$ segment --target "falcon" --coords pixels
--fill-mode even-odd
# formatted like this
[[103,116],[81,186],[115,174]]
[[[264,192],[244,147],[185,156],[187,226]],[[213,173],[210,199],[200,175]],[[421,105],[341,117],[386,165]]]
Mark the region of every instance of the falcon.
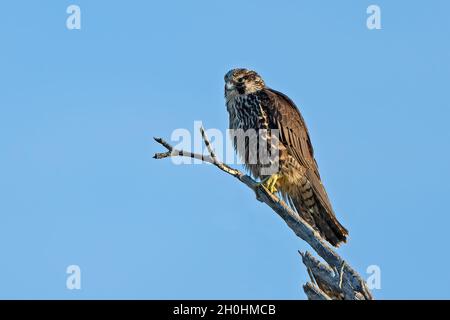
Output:
[[[256,158],[249,155],[251,143],[246,138],[244,148],[238,145],[238,139],[233,138],[234,147],[245,166],[255,178],[260,179],[262,184],[272,193],[279,192],[291,207],[332,245],[336,247],[347,240],[348,232],[337,219],[321,180],[310,137],[304,120],[299,110],[295,104],[289,97],[282,93],[266,86],[264,81],[256,71],[239,68],[230,70],[225,76],[225,93],[226,107],[229,114],[229,127],[232,132],[238,129],[244,132],[251,130],[265,135],[265,141],[272,140],[270,132],[277,130],[278,171],[269,175],[264,173],[262,161],[256,157],[257,161],[249,161]],[[261,148],[259,142],[257,148]]]

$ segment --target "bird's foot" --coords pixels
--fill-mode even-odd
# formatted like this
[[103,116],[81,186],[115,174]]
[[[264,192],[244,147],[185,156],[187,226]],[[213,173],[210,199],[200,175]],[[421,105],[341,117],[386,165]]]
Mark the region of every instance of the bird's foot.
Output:
[[279,179],[280,179],[280,175],[278,174],[274,174],[272,175],[267,177],[263,179],[259,184],[263,186],[272,193],[276,193],[278,190],[277,191],[276,184]]

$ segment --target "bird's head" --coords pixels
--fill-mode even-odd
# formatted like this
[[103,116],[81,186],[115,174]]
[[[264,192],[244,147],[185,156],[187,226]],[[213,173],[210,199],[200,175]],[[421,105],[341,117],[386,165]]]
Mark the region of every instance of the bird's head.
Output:
[[233,69],[226,73],[224,78],[225,82],[225,96],[230,97],[238,95],[248,94],[253,93],[262,89],[266,86],[262,78],[254,71],[246,69],[239,68],[237,69]]

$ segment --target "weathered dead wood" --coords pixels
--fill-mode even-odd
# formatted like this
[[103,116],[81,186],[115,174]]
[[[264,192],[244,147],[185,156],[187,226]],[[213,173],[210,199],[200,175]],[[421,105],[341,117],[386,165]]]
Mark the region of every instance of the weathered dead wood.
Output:
[[308,243],[325,262],[324,263],[312,256],[309,252],[301,253],[303,262],[314,279],[303,286],[305,293],[309,299],[319,299],[323,300],[336,299],[341,299],[356,300],[365,299],[369,300],[374,299],[365,282],[354,269],[339,256],[321,237],[319,233],[315,230],[282,200],[278,197],[267,190],[263,185],[256,181],[251,177],[223,163],[217,158],[207,137],[203,128],[200,130],[209,155],[198,154],[182,150],[174,149],[171,145],[161,138],[153,138],[168,151],[161,153],[155,153],[154,159],[162,159],[172,157],[188,157],[197,159],[214,165],[221,170],[233,176],[255,192],[257,199],[267,205],[283,219],[296,235]]

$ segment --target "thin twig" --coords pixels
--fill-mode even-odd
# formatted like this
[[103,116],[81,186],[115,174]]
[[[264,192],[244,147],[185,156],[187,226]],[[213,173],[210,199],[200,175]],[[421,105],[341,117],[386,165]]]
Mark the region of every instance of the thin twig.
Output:
[[206,146],[209,153],[211,157],[214,162],[215,163],[219,163],[210,143],[210,142],[203,127],[200,127],[200,130],[201,134]]

